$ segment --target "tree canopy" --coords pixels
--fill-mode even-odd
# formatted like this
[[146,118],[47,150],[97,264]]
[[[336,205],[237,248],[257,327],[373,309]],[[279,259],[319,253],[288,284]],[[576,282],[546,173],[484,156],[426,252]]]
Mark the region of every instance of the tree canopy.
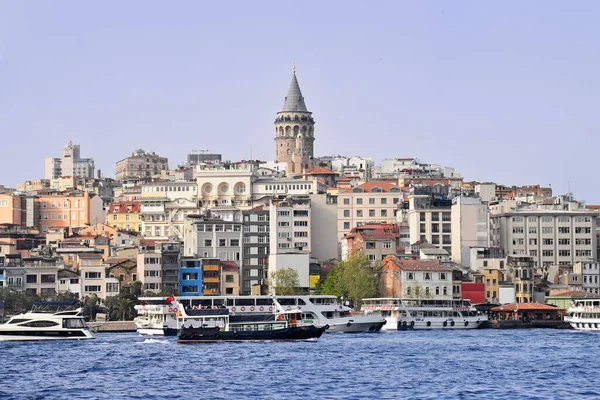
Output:
[[362,303],[362,299],[372,297],[376,297],[378,292],[378,283],[380,271],[380,266],[373,267],[366,256],[360,253],[354,253],[349,259],[338,263],[328,275],[326,280],[321,287],[321,294],[325,294],[338,296],[350,301],[355,309],[359,309]]
[[297,271],[291,268],[283,268],[269,274],[268,287],[269,285],[269,291],[277,295],[293,295],[302,294],[304,292],[300,286],[299,276]]

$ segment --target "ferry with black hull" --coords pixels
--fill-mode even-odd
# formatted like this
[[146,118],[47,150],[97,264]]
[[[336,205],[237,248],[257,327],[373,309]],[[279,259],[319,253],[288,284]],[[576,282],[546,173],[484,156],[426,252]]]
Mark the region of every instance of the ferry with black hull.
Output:
[[180,303],[177,311],[178,331],[178,343],[242,342],[247,341],[300,341],[320,338],[325,331],[324,327],[318,328],[313,325],[306,325],[302,323],[300,310],[285,311],[281,309],[271,315],[266,315],[261,318],[254,316],[252,321],[244,321],[244,317],[231,316],[228,308],[200,309],[186,308]]
[[23,341],[46,340],[72,340],[95,339],[95,335],[91,331],[86,324],[82,314],[82,308],[78,307],[76,302],[36,302],[30,311],[12,317],[4,324],[0,325],[0,341]]
[[141,304],[135,306],[139,316],[134,320],[138,328],[138,333],[145,335],[165,335],[174,334],[177,330],[176,309],[170,304],[172,300],[176,300],[188,308],[205,308],[226,307],[229,311],[231,316],[247,318],[249,320],[272,314],[275,309],[273,299],[286,309],[296,308],[301,311],[301,316],[304,323],[327,328],[326,333],[344,332],[348,333],[371,332],[379,332],[386,322],[382,316],[353,314],[351,308],[341,304],[335,296],[317,295],[300,295],[296,296],[180,296],[171,298],[155,297],[146,297],[140,298]]

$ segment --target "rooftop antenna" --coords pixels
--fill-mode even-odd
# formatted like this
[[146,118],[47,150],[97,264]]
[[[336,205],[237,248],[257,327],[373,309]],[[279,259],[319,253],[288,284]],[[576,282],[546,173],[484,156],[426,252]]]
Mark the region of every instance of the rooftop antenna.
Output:
[[295,76],[296,72],[296,64],[294,59],[293,66],[293,73]]

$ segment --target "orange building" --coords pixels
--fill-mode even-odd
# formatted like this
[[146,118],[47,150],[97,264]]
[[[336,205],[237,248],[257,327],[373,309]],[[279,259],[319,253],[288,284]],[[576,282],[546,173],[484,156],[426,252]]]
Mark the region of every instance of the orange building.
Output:
[[15,195],[11,193],[7,193],[3,194],[0,194],[0,223],[5,224],[20,225],[18,226],[24,227],[25,221],[25,199],[18,195]]
[[74,192],[67,194],[50,194],[40,195],[35,201],[39,203],[40,219],[40,232],[47,233],[50,227],[59,228],[82,228],[88,225],[104,222],[103,201],[99,196],[91,194],[87,192]]

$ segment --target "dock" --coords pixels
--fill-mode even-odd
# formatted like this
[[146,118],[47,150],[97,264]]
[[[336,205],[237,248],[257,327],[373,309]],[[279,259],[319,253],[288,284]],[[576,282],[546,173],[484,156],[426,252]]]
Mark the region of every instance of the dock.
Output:
[[135,332],[137,328],[133,321],[107,321],[105,322],[88,322],[88,326],[95,332]]

